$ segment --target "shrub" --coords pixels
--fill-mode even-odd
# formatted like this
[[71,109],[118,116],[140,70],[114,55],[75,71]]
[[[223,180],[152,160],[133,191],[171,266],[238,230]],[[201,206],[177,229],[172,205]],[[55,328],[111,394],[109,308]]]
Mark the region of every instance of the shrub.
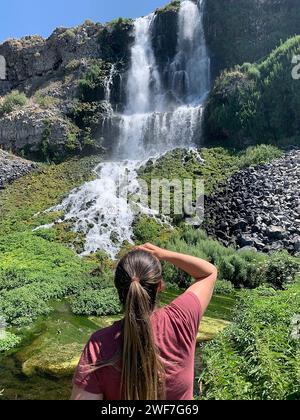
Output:
[[267,163],[273,160],[282,156],[283,152],[275,146],[269,145],[257,145],[259,146],[250,147],[242,154],[240,158],[239,165],[242,168],[260,164]]
[[27,98],[25,94],[15,90],[10,93],[4,97],[4,98],[1,105],[0,103],[0,114],[4,115],[9,113],[16,109],[16,108],[25,106],[27,102]]
[[33,295],[30,288],[25,287],[21,288],[12,290],[2,293],[0,300],[0,311],[3,315],[8,323],[15,326],[28,325],[30,324],[40,316],[45,315],[50,313],[50,309],[45,302],[41,300],[39,296]]
[[157,8],[157,13],[163,13],[171,11],[176,12],[179,10],[180,6],[180,0],[173,0],[165,6],[158,9]]
[[82,293],[77,297],[71,300],[71,306],[72,312],[78,315],[97,315],[95,316],[113,315],[117,314],[121,312],[121,307],[116,289],[114,288],[107,288],[100,291],[86,291]]
[[0,336],[0,353],[6,352],[17,346],[20,343],[21,339],[17,336],[16,335],[9,332],[5,332],[3,337]]
[[[207,238],[205,234],[201,231],[196,231],[192,228],[188,227],[184,227],[180,230],[175,230],[170,236],[169,241],[161,244],[157,241],[155,241],[158,245],[162,245],[171,250],[188,254],[207,260],[218,267],[218,279],[231,282],[236,288],[255,288],[264,284],[268,284],[278,289],[284,288],[286,284],[294,281],[300,264],[296,258],[289,256],[287,252],[279,252],[269,256],[262,253],[250,251],[245,251],[238,254],[234,248],[226,248],[216,241]],[[165,281],[169,283],[175,283],[182,287],[188,287],[191,283],[192,279],[185,273],[170,264],[163,263],[164,275]]]
[[7,269],[0,269],[0,292],[1,292],[5,290],[12,290],[12,289],[20,287],[22,285],[29,284],[33,281],[29,279],[28,278],[25,271],[21,269],[14,268],[11,268]]
[[292,332],[292,324],[295,314],[299,313],[300,301],[300,291],[298,283],[286,291],[276,292],[272,289],[260,288],[252,292],[247,291],[243,292],[235,311],[234,323],[204,348],[204,372],[201,378],[204,385],[204,399],[239,400],[278,400],[299,399],[300,395],[299,369],[300,363],[300,340],[293,339]]
[[95,102],[103,100],[105,95],[105,84],[108,68],[108,66],[102,61],[98,60],[93,62],[90,67],[87,71],[83,79],[79,80],[78,89],[79,87],[79,99],[84,102]]
[[66,38],[73,39],[77,36],[76,35],[75,30],[73,29],[66,29],[63,33],[59,35],[59,38],[64,39],[68,39]]
[[300,263],[299,259],[293,258],[285,251],[281,252],[278,252],[271,254],[266,267],[265,276],[269,283],[273,285],[277,289],[285,289],[290,283],[294,281],[296,275],[300,267]]
[[40,92],[38,92],[34,95],[34,99],[37,104],[42,108],[46,109],[51,108],[57,105],[59,101],[58,99],[53,97],[53,96],[46,95]]
[[216,284],[214,292],[215,294],[226,295],[231,295],[235,294],[235,290],[233,285],[230,281],[222,280],[218,280]]
[[172,231],[171,227],[163,224],[156,220],[156,219],[145,216],[141,216],[134,222],[133,229],[135,238],[135,242],[140,243],[152,242],[158,240],[162,242],[166,241],[170,235]]

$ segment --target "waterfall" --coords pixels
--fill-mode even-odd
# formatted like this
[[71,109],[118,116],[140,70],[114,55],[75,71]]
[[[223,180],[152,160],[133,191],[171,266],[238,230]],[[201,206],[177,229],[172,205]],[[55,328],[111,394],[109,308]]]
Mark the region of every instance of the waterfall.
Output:
[[203,97],[208,93],[210,86],[210,61],[207,50],[204,31],[203,18],[204,0],[198,1],[198,4],[188,0],[184,0],[181,4],[179,16],[178,52],[170,67],[171,90],[187,104],[203,102]]
[[[150,157],[159,156],[177,147],[190,147],[199,141],[204,97],[209,89],[209,59],[206,47],[203,26],[203,0],[196,3],[189,0],[182,0],[180,8],[177,54],[167,70],[169,78],[169,88],[163,87],[152,47],[152,28],[155,21],[155,14],[137,19],[134,25],[134,43],[131,50],[131,64],[128,72],[126,89],[127,99],[125,110],[122,115],[115,115],[119,123],[119,135],[110,161],[99,165],[95,170],[97,179],[72,192],[61,204],[49,210],[64,211],[64,216],[59,222],[72,221],[75,231],[85,234],[86,238],[84,256],[99,249],[106,251],[111,257],[115,257],[124,241],[131,242],[133,234],[132,227],[135,215],[132,205],[124,192],[137,196],[142,194],[138,181],[137,171]],[[113,67],[106,84],[106,100],[110,99],[114,68]],[[176,97],[176,108],[170,100],[170,88],[172,92],[171,97]],[[142,211],[152,215],[151,210],[143,206]]]
[[105,99],[109,104],[111,100],[111,91],[113,84],[114,77],[116,74],[116,66],[114,63],[111,67],[109,75],[105,82]]
[[125,113],[128,114],[143,114],[152,111],[156,105],[156,101],[161,89],[160,75],[156,66],[156,62],[152,46],[151,33],[151,28],[155,17],[154,13],[146,17],[140,18],[135,21],[135,42],[132,48],[131,55],[131,67],[128,74],[127,93],[127,105]]

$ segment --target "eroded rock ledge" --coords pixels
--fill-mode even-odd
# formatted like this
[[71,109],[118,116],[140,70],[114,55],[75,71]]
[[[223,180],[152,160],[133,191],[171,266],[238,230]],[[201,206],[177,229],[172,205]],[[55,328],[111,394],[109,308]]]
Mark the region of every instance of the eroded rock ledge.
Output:
[[215,236],[225,245],[235,245],[240,248],[249,247],[265,252],[286,249],[292,254],[300,253],[300,194],[299,190],[300,180],[300,150],[291,150],[281,158],[276,160],[271,163],[248,168],[233,175],[226,185],[218,192],[207,198],[205,205],[206,227],[208,234]]

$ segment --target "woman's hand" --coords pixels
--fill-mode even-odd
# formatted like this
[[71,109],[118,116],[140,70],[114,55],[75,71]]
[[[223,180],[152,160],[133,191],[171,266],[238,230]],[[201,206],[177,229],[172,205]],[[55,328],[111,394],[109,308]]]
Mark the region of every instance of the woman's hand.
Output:
[[154,245],[150,243],[146,243],[146,244],[139,246],[135,247],[135,249],[142,250],[150,253],[160,260],[164,260],[166,257],[167,259],[168,251],[164,249]]

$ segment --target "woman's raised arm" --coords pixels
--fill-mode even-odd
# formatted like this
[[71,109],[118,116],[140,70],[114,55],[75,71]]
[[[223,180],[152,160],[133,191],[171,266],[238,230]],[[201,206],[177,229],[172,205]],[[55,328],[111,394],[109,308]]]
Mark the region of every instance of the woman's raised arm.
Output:
[[196,280],[186,291],[193,292],[198,297],[204,314],[211,300],[216,280],[217,280],[217,268],[209,262],[199,258],[175,252],[160,248],[150,243],[147,243],[137,248],[151,253],[160,260],[163,260],[174,265],[184,271]]

